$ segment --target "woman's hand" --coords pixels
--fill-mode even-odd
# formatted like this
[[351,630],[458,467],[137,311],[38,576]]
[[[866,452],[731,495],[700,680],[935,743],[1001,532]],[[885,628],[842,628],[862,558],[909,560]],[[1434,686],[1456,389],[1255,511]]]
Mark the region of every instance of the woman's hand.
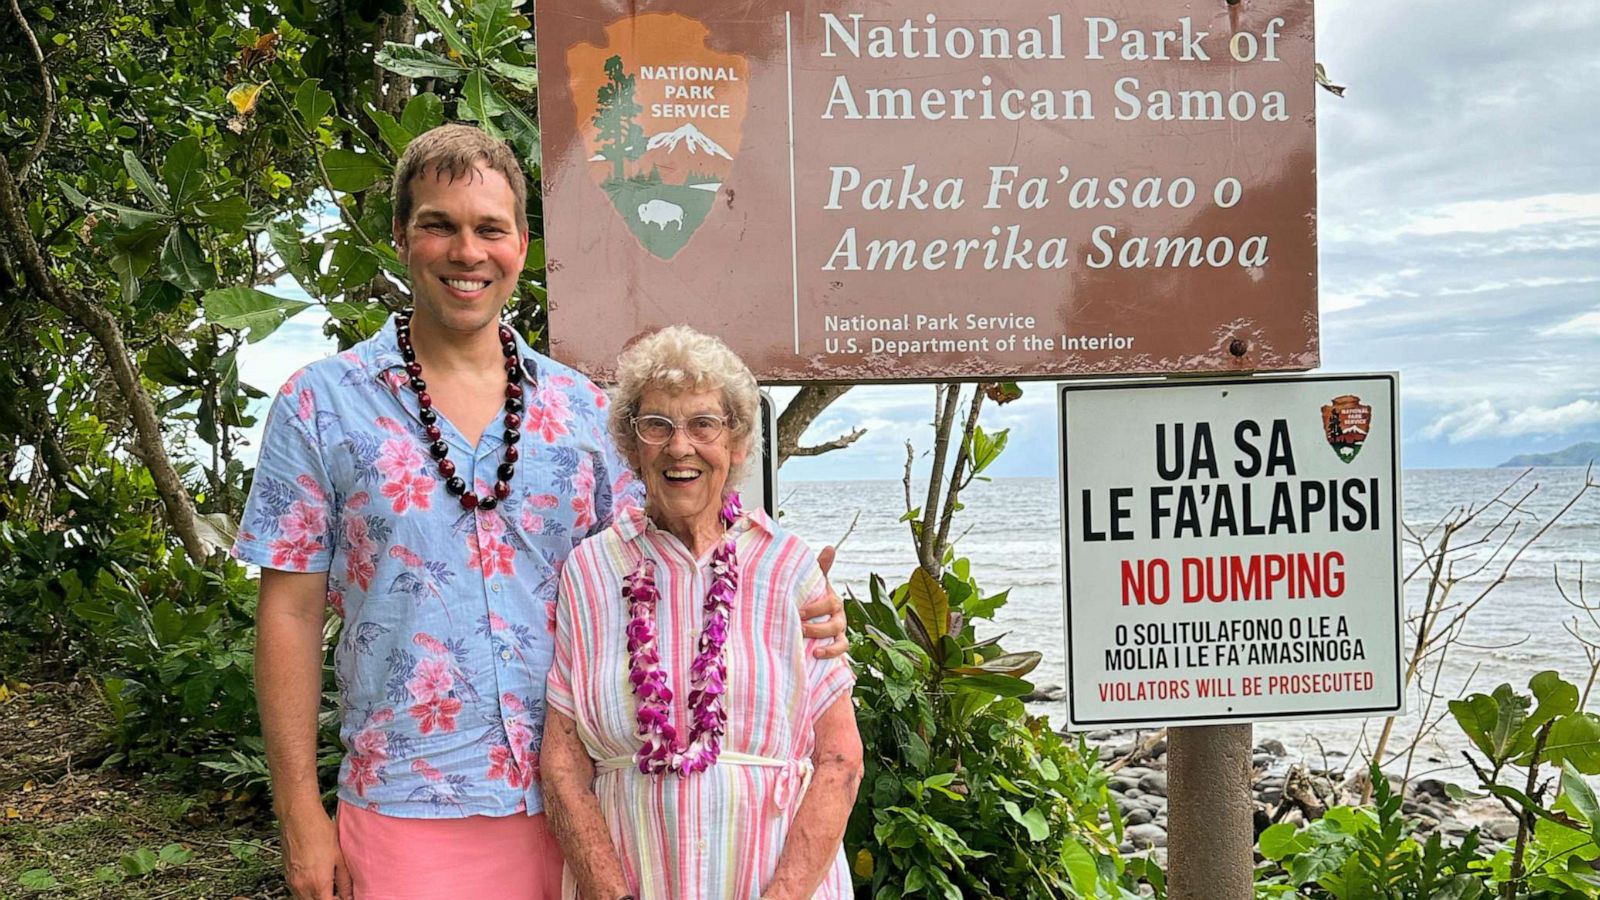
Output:
[[[841,599],[829,581],[826,595],[803,606],[800,612],[804,637],[828,641],[814,649],[814,655],[820,659],[831,659],[845,654],[849,649],[849,642],[844,636],[846,628],[846,618]],[[825,576],[830,572],[835,558],[835,547],[827,546],[818,555],[818,564]]]
[[810,786],[797,810],[772,879],[759,896],[776,900],[811,897],[834,864],[863,775],[863,749],[857,726],[851,693],[841,695],[815,722],[815,743],[812,758],[815,770]]

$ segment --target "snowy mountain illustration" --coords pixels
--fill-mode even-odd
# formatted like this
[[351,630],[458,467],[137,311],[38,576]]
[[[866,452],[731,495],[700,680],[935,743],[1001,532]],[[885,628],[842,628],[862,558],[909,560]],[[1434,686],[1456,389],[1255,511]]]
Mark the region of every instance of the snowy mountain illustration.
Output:
[[683,144],[690,154],[704,153],[731,161],[732,157],[724,148],[700,131],[691,121],[671,131],[655,134],[648,139],[647,152],[665,148],[668,153],[674,152]]

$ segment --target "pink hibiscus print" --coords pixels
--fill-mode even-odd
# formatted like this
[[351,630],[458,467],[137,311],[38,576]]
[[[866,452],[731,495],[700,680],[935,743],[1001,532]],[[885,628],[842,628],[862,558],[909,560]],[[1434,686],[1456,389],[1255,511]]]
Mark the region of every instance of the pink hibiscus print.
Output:
[[299,391],[298,400],[297,415],[303,421],[309,421],[314,417],[315,409],[313,394],[309,389]]
[[468,535],[468,546],[471,551],[467,564],[470,569],[481,571],[485,577],[501,574],[508,576],[515,575],[514,562],[516,551],[514,547],[499,540],[497,535],[481,532]]
[[461,701],[452,697],[443,697],[411,706],[408,712],[418,723],[419,732],[424,735],[430,734],[435,730],[445,733],[455,732],[455,718],[459,713],[463,705]]
[[530,507],[524,507],[521,514],[521,524],[524,531],[529,534],[538,534],[543,533],[545,526],[543,517],[534,513]]
[[325,506],[310,504],[302,500],[296,500],[291,506],[290,510],[279,519],[279,525],[286,538],[292,541],[305,539],[315,541],[320,544],[320,540],[327,532],[327,519]]
[[329,605],[340,619],[345,618],[344,598],[342,592],[337,590],[329,590],[327,593],[327,601]]
[[413,506],[419,510],[429,510],[431,503],[429,495],[436,485],[436,481],[431,477],[407,472],[396,479],[386,482],[381,489],[381,493],[390,500],[393,511],[397,514],[404,514]]
[[530,780],[516,763],[508,746],[492,746],[488,753],[489,767],[485,777],[490,780],[504,780],[508,786],[515,788],[524,788],[530,785]]
[[378,469],[388,479],[397,480],[406,474],[415,473],[421,468],[424,461],[422,453],[412,441],[402,438],[388,439],[383,443],[379,457],[376,463]]
[[272,567],[289,571],[304,571],[309,568],[311,558],[323,550],[321,542],[301,538],[299,539],[276,539],[269,545],[272,552]]
[[382,760],[387,758],[388,742],[388,733],[371,726],[359,730],[352,740],[352,752],[357,754]]
[[444,774],[425,760],[417,759],[412,762],[411,767],[411,771],[423,777],[429,781],[437,782],[444,780]]
[[557,604],[555,600],[545,600],[546,624],[546,629],[549,634],[554,635],[557,629],[557,616],[556,614]]
[[573,477],[573,497],[570,504],[574,512],[573,531],[583,531],[594,525],[596,521],[593,495],[595,482],[593,461],[591,457],[586,456],[581,459],[577,470]]
[[347,759],[347,772],[343,783],[354,790],[358,797],[365,798],[365,791],[381,782],[381,769],[385,761],[353,752]]
[[552,387],[546,386],[539,390],[533,403],[528,406],[524,426],[525,430],[537,434],[547,443],[553,443],[559,437],[570,433],[566,423],[572,418],[566,395]]
[[448,664],[445,660],[428,658],[418,662],[413,672],[413,677],[405,683],[414,699],[420,703],[428,703],[447,696],[453,687],[453,678]]

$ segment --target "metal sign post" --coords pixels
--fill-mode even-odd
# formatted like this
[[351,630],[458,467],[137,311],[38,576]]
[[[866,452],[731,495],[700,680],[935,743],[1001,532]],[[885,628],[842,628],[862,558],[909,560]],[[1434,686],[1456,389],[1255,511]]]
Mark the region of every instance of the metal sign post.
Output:
[[1251,769],[1253,728],[1250,724],[1174,727],[1168,729],[1168,895],[1171,900],[1249,900],[1253,895],[1254,838]]

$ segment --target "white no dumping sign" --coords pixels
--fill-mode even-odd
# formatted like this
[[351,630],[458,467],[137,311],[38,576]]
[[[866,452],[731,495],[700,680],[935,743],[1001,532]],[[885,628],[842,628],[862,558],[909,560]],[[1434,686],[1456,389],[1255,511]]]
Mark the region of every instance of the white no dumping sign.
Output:
[[1276,719],[1385,715],[1403,712],[1397,375],[1391,373],[1063,385],[1060,392],[1065,607],[1069,725],[1074,729],[1247,722]]

